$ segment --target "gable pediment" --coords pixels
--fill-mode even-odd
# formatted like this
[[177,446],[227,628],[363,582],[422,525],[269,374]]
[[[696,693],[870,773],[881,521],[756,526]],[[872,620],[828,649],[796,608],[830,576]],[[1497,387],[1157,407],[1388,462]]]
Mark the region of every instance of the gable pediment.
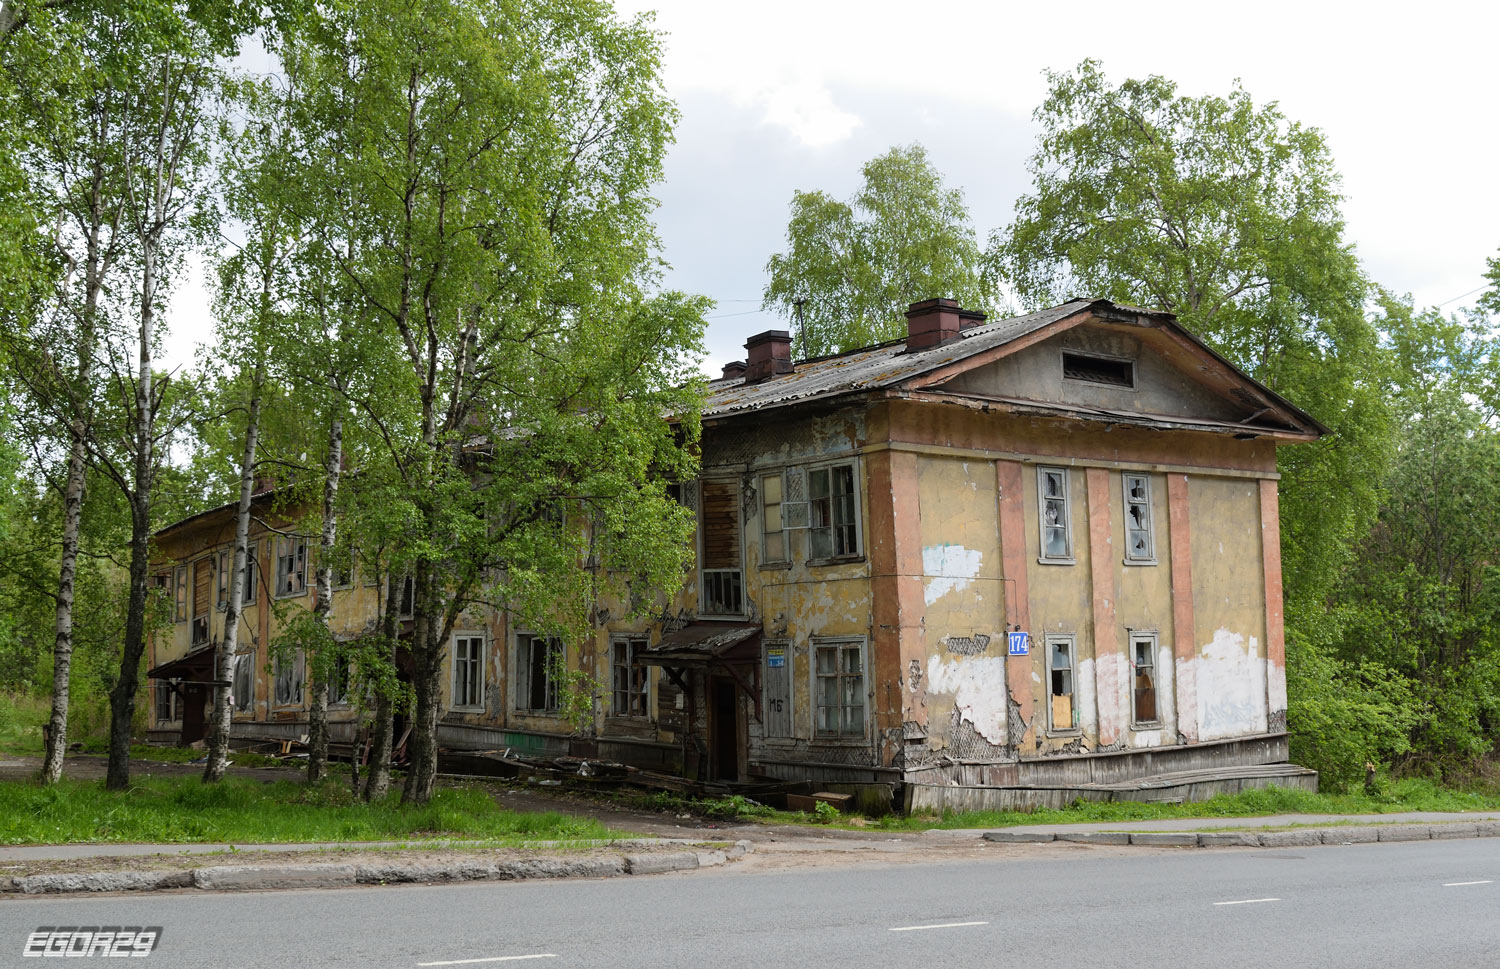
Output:
[[1058,411],[1095,419],[1192,426],[1301,439],[1316,437],[1323,431],[1317,422],[1228,363],[1169,319],[1113,314],[1076,317],[1033,339],[1012,344],[921,382],[921,389],[942,394],[1008,403],[1019,407]]

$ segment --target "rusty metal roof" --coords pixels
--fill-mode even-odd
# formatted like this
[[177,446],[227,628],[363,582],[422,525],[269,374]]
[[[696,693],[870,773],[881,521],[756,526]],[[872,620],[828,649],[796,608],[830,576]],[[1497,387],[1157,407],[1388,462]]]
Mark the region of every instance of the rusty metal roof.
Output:
[[905,338],[871,347],[796,363],[794,371],[751,385],[739,378],[711,381],[702,417],[709,419],[797,403],[896,386],[912,378],[973,355],[1003,345],[1067,317],[1098,305],[1131,312],[1158,313],[1118,307],[1103,300],[1077,299],[1045,310],[963,329],[959,339],[921,351],[907,352]]
[[715,659],[727,659],[731,653],[737,652],[735,648],[760,635],[762,631],[761,625],[729,621],[702,621],[691,623],[677,631],[665,634],[658,642],[642,650],[638,655],[641,662],[650,665],[703,663]]

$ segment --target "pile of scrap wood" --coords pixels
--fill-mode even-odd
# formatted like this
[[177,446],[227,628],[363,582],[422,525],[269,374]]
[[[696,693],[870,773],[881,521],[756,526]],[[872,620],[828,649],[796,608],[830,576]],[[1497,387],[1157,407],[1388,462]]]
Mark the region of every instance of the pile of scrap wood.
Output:
[[635,788],[647,791],[668,791],[684,795],[713,797],[743,794],[765,803],[806,787],[803,783],[780,781],[768,778],[741,783],[700,781],[605,760],[572,756],[549,758],[527,756],[510,750],[460,751],[443,749],[439,753],[439,769],[444,774],[513,779],[527,784],[597,791]]

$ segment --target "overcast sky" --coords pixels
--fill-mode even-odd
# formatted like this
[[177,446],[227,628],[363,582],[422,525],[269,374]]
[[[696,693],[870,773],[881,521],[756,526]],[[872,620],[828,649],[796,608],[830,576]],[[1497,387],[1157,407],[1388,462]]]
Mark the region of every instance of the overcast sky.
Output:
[[[1184,94],[1226,94],[1237,77],[1258,103],[1277,100],[1288,117],[1324,130],[1343,179],[1348,234],[1373,279],[1426,305],[1447,302],[1446,310],[1471,303],[1487,258],[1500,250],[1500,84],[1494,73],[1500,6],[1490,3],[1317,3],[1069,3],[901,2],[615,0],[623,14],[652,9],[666,38],[666,85],[682,111],[656,218],[671,268],[667,285],[715,298],[705,370],[714,374],[726,360],[742,358],[745,337],[785,322],[758,310],[766,259],[782,247],[792,191],[821,189],[846,198],[858,187],[860,164],[896,144],[920,141],[950,185],[963,188],[980,238],[1010,221],[1015,199],[1031,187],[1024,165],[1037,136],[1030,114],[1045,94],[1045,69],[1067,70],[1086,57],[1097,58],[1113,81],[1155,73],[1176,81]],[[194,284],[174,300],[174,358],[185,359],[202,333],[202,289]]]

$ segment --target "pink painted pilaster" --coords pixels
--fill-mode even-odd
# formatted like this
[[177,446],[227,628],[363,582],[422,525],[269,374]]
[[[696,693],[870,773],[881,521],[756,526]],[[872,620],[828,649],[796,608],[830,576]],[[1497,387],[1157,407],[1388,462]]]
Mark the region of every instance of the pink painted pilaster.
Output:
[[[1019,461],[996,461],[999,499],[999,525],[1003,576],[1005,591],[1005,623],[1007,629],[1018,627],[1022,631],[1032,632],[1029,603],[1026,499],[1023,478],[1023,466]],[[1008,688],[1023,722],[1033,726],[1033,671],[1042,648],[1033,636],[1031,657],[1006,657],[1006,675]],[[1019,749],[1026,737],[1009,737],[1009,742]]]
[[1194,611],[1188,479],[1184,473],[1168,473],[1167,478],[1174,641],[1176,698],[1176,707],[1179,733],[1190,743],[1198,740],[1198,706],[1196,694],[1195,658],[1197,654]]

